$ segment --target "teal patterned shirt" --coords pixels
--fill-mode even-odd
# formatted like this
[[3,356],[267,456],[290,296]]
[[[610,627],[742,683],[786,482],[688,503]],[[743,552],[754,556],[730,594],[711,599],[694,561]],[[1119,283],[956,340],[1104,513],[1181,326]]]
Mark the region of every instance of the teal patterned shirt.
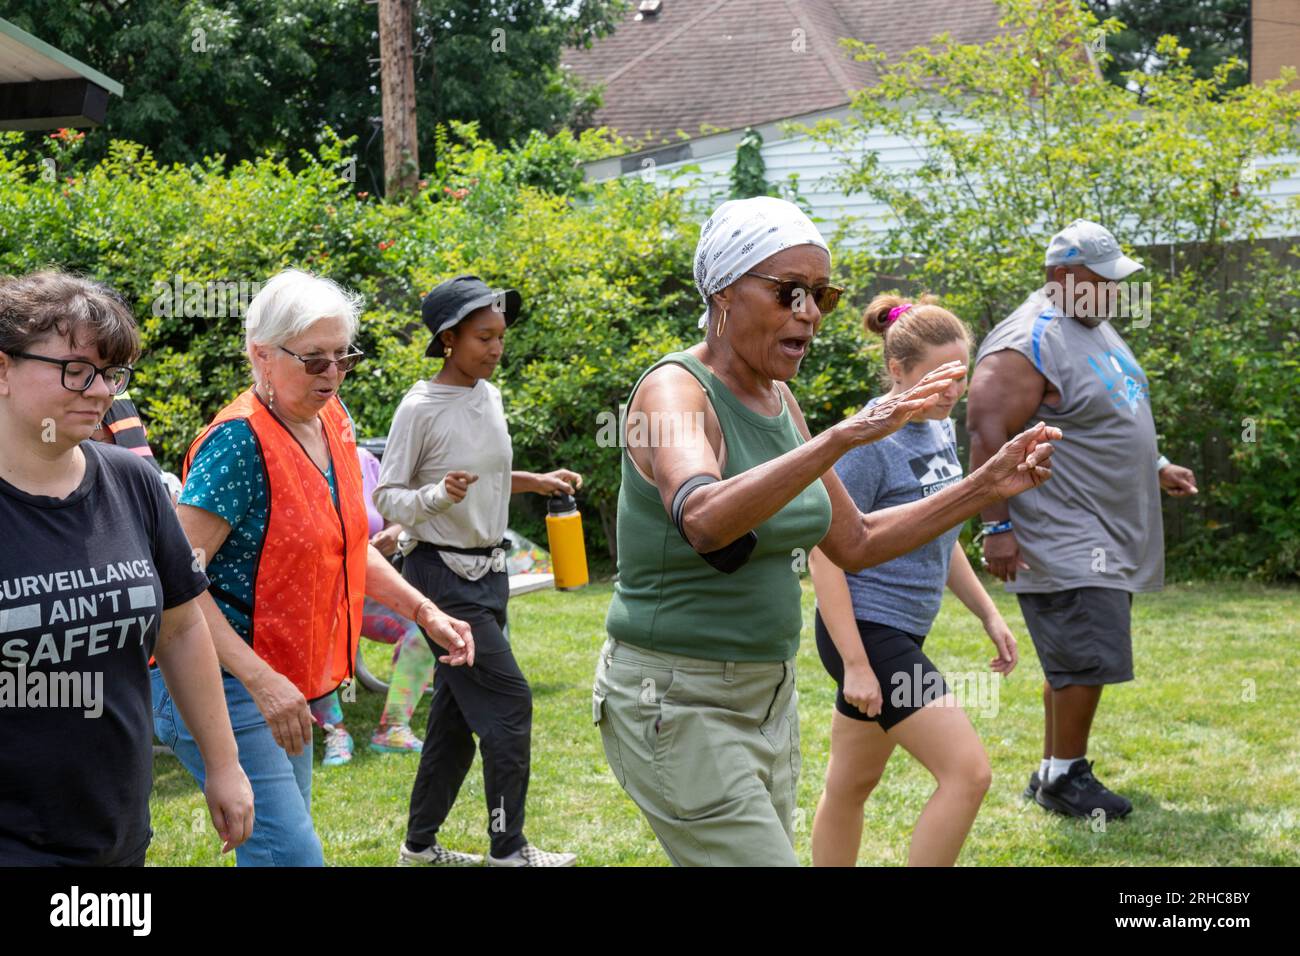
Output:
[[[206,571],[214,587],[213,598],[234,630],[246,641],[251,641],[251,619],[219,593],[231,595],[245,606],[252,607],[255,573],[269,522],[268,498],[265,473],[258,444],[247,420],[235,419],[224,422],[213,429],[192,462],[179,502],[207,511],[224,519],[231,527],[230,533],[217,553],[210,557]],[[336,503],[337,491],[333,466],[325,473]]]

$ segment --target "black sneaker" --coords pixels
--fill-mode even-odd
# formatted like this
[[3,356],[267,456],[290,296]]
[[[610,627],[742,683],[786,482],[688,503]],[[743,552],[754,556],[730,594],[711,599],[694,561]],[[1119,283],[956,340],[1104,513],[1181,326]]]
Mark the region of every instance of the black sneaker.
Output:
[[1054,781],[1042,783],[1034,798],[1039,805],[1056,812],[1076,817],[1090,817],[1097,810],[1103,811],[1107,819],[1117,819],[1126,816],[1132,809],[1131,802],[1106,788],[1092,773],[1093,762],[1080,758],[1072,763],[1067,771]]
[[1031,800],[1035,799],[1037,793],[1040,788],[1041,783],[1038,771],[1034,770],[1031,774],[1028,784],[1022,793],[1023,797]]

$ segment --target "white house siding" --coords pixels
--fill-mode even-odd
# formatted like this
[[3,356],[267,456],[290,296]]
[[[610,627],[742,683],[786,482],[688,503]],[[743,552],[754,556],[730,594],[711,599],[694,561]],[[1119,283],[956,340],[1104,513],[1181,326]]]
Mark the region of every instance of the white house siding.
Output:
[[[886,230],[891,218],[888,207],[861,193],[846,195],[835,180],[842,169],[843,153],[805,135],[791,135],[780,130],[778,123],[759,128],[765,139],[762,149],[768,183],[784,184],[791,173],[799,174],[798,191],[812,208],[813,218],[829,237],[838,225],[851,217],[872,233]],[[700,138],[686,144],[695,155],[690,158],[650,165],[644,157],[630,161],[634,169],[621,175],[655,175],[658,183],[692,183],[687,192],[702,218],[729,195],[739,133]],[[899,170],[920,166],[923,154],[901,137],[881,132],[871,132],[853,149],[852,155],[857,158],[873,150],[885,167]],[[1269,194],[1278,204],[1300,204],[1300,155],[1290,154],[1256,162],[1259,170],[1278,163],[1292,166],[1290,175],[1270,185]],[[618,174],[616,160],[590,165],[588,178],[601,179]],[[1279,225],[1265,235],[1278,236],[1287,232]],[[688,166],[698,166],[698,172],[684,172]],[[971,129],[975,124],[966,122],[962,126]],[[1111,225],[1119,232],[1123,224]]]
[[[825,233],[831,234],[839,223],[851,218],[873,233],[887,228],[890,215],[886,206],[862,193],[847,196],[836,180],[843,169],[844,153],[806,136],[776,133],[779,138],[766,138],[762,148],[768,183],[785,185],[790,175],[798,173],[798,192],[811,208],[813,217]],[[653,170],[660,183],[692,183],[687,193],[704,215],[729,195],[731,172],[736,160],[735,146],[723,151],[654,166]],[[920,166],[921,154],[910,144],[896,135],[876,132],[857,145],[851,155],[860,157],[869,151],[878,153],[886,166],[898,169]],[[699,172],[684,172],[689,165],[698,167]]]

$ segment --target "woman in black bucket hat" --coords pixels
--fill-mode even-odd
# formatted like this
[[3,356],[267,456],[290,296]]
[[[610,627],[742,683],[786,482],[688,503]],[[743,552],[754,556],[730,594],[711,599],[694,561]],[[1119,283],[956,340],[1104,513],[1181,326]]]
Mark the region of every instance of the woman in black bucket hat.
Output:
[[516,322],[522,303],[521,295],[514,289],[492,290],[477,276],[461,275],[441,283],[427,295],[422,304],[422,320],[433,335],[425,354],[430,357],[445,357],[447,350],[441,332],[454,328],[473,314],[486,310],[503,318],[505,328]]
[[456,852],[439,845],[436,838],[473,760],[475,734],[482,754],[490,839],[489,866],[570,866],[576,861],[572,853],[548,853],[527,843],[523,831],[531,746],[532,693],[504,635],[509,588],[504,541],[511,493],[570,494],[582,484],[580,475],[562,468],[544,475],[512,470],[512,448],[499,390],[488,381],[502,358],[506,328],[518,318],[522,299],[517,291],[492,289],[476,276],[461,275],[441,283],[424,298],[421,317],[433,336],[425,355],[445,360],[435,377],[414,383],[395,412],[374,500],[381,513],[406,527],[418,544],[406,559],[403,572],[412,585],[470,624],[476,641],[476,664],[467,680],[443,666],[437,667],[427,733],[413,790],[406,838],[399,852],[398,864],[473,865],[484,861],[476,854]]

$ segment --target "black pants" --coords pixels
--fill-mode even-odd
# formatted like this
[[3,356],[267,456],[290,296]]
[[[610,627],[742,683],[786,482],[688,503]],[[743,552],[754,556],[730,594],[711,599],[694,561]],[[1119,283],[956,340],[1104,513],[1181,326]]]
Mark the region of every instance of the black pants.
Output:
[[[532,700],[530,688],[514,657],[503,631],[507,622],[508,574],[492,571],[477,581],[468,581],[451,571],[436,553],[420,550],[405,557],[403,576],[449,615],[466,621],[472,628],[476,652],[474,665],[453,667],[437,662],[426,736],[411,798],[406,842],[415,845],[431,845],[450,811],[474,757],[476,734],[481,750],[491,852],[499,859],[524,846],[523,828],[530,767]],[[436,657],[447,651],[430,642]]]

